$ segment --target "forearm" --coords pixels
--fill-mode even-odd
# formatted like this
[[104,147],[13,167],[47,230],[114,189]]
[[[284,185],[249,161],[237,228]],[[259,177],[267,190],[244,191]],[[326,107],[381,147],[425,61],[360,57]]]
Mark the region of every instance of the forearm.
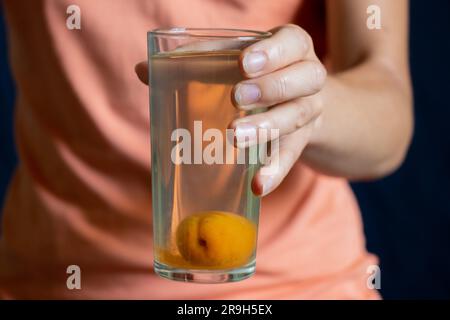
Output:
[[371,61],[363,63],[356,67],[344,72],[330,76],[320,95],[324,108],[320,126],[315,131],[312,141],[305,150],[302,156],[302,161],[319,171],[330,175],[341,176],[354,180],[370,179],[384,176],[397,168],[403,160],[411,139],[413,129],[412,103],[410,85],[401,80],[392,69],[380,62]]

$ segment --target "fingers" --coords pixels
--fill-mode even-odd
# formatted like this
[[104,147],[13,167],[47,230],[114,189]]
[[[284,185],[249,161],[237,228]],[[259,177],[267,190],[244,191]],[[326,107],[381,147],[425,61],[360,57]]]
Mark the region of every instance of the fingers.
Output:
[[149,84],[148,73],[148,64],[146,60],[135,65],[135,71],[137,75],[141,82],[148,85]]
[[272,30],[275,34],[271,37],[260,41],[250,46],[244,50],[241,56],[241,67],[247,77],[251,78],[263,75],[285,67],[296,62],[303,60],[312,60],[316,57],[314,51],[312,41],[308,33],[298,26],[294,25],[288,25]]
[[272,157],[271,162],[259,169],[259,170],[254,177],[251,185],[253,193],[258,196],[265,196],[277,188],[287,175],[295,163],[297,161],[308,142],[312,132],[313,122],[289,135],[284,136],[279,139],[279,149],[278,156]]
[[[240,148],[250,147],[259,143],[265,143],[285,135],[290,134],[314,120],[321,114],[323,108],[321,96],[306,98],[298,98],[269,109],[268,111],[236,119],[230,124],[230,128],[235,130],[236,146]],[[261,130],[267,131],[262,135]]]
[[260,77],[238,83],[233,89],[232,96],[235,106],[243,110],[250,110],[263,107],[267,107],[296,98],[308,96],[316,93],[321,90],[325,83],[326,77],[326,71],[322,64],[318,61],[304,61],[292,65],[285,68]]

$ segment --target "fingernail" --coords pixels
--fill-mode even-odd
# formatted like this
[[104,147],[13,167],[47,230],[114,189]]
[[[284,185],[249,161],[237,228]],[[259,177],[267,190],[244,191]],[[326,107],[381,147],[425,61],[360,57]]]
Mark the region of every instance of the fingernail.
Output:
[[251,124],[247,123],[238,123],[236,126],[235,130],[236,142],[237,147],[242,148],[246,147],[245,146],[250,144],[256,142],[257,138],[257,127]]
[[262,185],[262,195],[260,196],[265,196],[270,192],[271,192],[274,185],[274,180],[272,176],[269,176],[265,178]]
[[242,106],[252,104],[258,101],[261,97],[261,92],[258,86],[254,84],[239,84],[235,92],[235,99],[238,104]]
[[262,70],[267,61],[267,57],[265,53],[263,52],[251,52],[247,54],[246,54],[243,61],[243,66],[245,71],[250,74],[258,72]]

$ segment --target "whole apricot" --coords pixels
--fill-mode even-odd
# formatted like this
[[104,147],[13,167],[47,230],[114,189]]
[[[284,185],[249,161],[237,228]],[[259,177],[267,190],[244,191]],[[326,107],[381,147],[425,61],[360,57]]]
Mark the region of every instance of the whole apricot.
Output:
[[176,237],[177,246],[183,258],[187,261],[191,263],[202,267],[207,266],[217,268],[229,268],[244,265],[249,260],[252,255],[256,245],[256,237],[257,233],[255,224],[246,218],[236,214],[232,213],[217,211],[208,211],[191,215],[184,219],[177,228]]

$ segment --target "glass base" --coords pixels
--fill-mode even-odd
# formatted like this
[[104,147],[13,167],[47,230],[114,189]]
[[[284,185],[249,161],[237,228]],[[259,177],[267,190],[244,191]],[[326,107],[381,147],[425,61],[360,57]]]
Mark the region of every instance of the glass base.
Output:
[[163,278],[176,281],[211,284],[216,283],[223,283],[240,281],[248,278],[254,274],[256,265],[254,261],[244,266],[243,267],[225,270],[213,270],[191,269],[172,268],[164,264],[154,261],[154,269],[156,273]]

